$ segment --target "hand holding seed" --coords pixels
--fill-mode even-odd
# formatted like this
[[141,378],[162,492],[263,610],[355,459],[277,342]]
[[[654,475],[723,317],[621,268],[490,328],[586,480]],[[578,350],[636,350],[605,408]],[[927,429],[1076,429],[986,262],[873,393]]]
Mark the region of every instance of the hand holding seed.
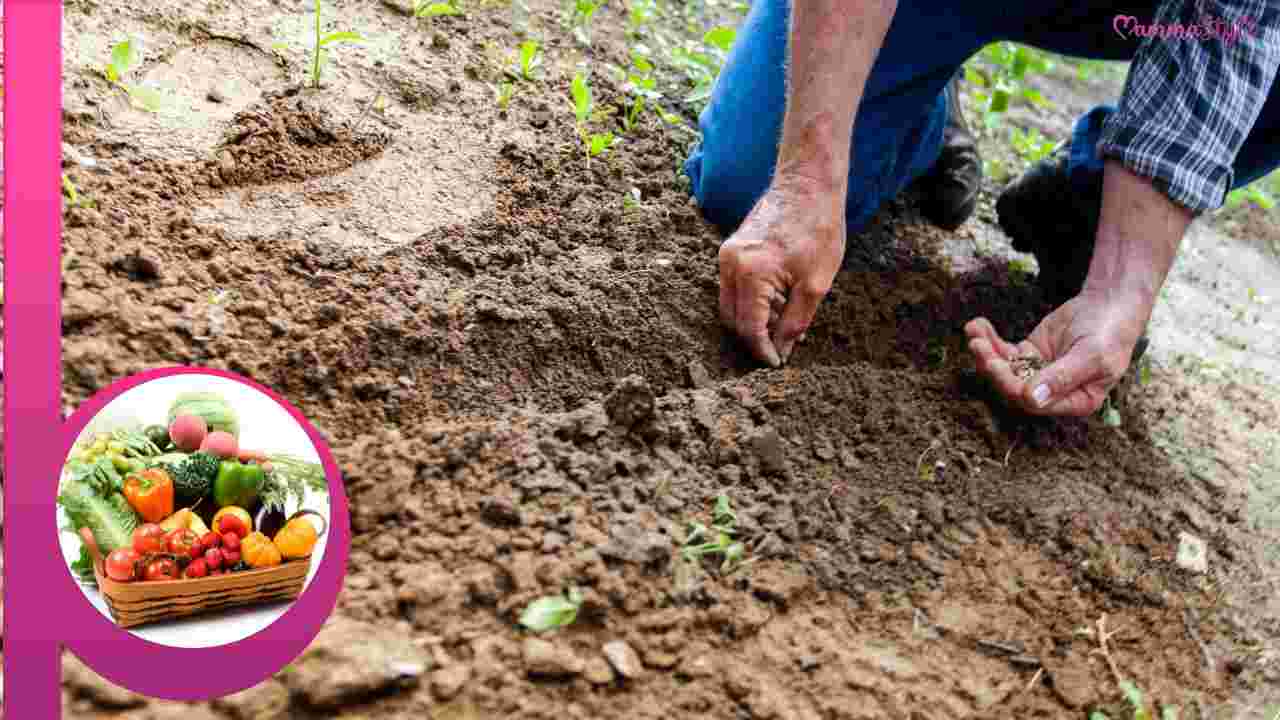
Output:
[[980,373],[990,379],[1005,398],[1025,411],[1036,415],[1086,416],[1098,411],[1111,387],[1120,380],[1128,366],[1132,352],[1150,316],[1152,303],[1142,295],[1115,293],[1084,293],[1064,304],[1045,317],[1028,338],[1015,345],[1004,340],[987,319],[978,317],[967,324],[965,330]]

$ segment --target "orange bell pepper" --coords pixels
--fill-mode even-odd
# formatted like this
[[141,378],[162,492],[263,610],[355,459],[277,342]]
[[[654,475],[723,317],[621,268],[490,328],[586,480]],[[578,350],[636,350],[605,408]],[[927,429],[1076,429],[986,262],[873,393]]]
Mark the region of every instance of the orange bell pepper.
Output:
[[174,513],[174,485],[171,477],[161,468],[149,468],[127,475],[124,484],[124,495],[131,507],[148,523],[158,523]]

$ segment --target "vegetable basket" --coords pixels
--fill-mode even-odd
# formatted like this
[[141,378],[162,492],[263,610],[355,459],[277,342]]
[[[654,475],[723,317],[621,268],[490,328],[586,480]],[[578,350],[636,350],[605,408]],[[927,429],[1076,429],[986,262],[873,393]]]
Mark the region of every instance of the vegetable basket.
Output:
[[119,627],[128,628],[161,621],[214,612],[236,607],[296,599],[302,592],[310,566],[310,557],[288,561],[272,567],[198,578],[133,582],[117,582],[106,575],[102,556],[96,547],[91,544],[96,582],[112,616]]

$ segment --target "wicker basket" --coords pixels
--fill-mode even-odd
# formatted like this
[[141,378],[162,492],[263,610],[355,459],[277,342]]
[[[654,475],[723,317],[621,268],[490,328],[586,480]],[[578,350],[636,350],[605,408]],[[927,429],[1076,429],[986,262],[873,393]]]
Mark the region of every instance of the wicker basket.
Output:
[[272,602],[293,600],[301,594],[310,566],[310,558],[289,561],[273,567],[248,570],[201,578],[157,581],[118,582],[105,575],[103,559],[97,548],[91,545],[97,584],[117,625],[126,628],[193,615],[216,612],[235,607]]

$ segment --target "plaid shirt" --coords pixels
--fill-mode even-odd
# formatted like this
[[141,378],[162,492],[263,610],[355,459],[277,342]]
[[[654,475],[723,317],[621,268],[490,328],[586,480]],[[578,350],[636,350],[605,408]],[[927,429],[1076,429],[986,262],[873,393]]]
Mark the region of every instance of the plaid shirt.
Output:
[[[1220,207],[1233,182],[1233,164],[1268,95],[1280,64],[1280,8],[1274,0],[1170,0],[1163,2],[1153,21],[1167,27],[1174,24],[1204,28],[1207,23],[1217,23],[1216,37],[1143,37],[1132,63],[1118,110],[1105,119],[1098,148],[1104,157],[1113,158],[1138,175],[1148,178],[1175,202],[1199,214]],[[1233,39],[1221,32],[1234,26],[1238,33]]]

